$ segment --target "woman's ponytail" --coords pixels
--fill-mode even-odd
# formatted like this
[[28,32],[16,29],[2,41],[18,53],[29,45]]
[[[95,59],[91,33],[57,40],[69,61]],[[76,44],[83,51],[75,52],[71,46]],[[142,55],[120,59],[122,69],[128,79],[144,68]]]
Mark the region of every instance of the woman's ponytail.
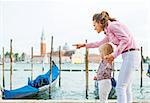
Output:
[[96,22],[100,22],[102,24],[103,30],[108,24],[108,20],[110,20],[112,22],[117,20],[115,18],[111,18],[107,12],[106,11],[102,11],[101,13],[94,14],[93,17],[93,21],[96,20]]

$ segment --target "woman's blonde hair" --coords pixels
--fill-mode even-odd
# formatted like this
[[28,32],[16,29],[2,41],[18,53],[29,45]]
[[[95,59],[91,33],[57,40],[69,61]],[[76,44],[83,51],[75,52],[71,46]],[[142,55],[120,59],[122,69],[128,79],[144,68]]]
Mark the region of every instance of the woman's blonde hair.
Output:
[[105,56],[109,54],[113,53],[113,48],[111,44],[107,43],[104,44],[99,47],[100,53],[104,54],[102,55]]
[[108,13],[109,12],[103,11],[101,13],[97,13],[93,15],[93,21],[96,20],[96,22],[100,23],[99,22],[102,24],[103,31],[104,29],[108,24],[108,20],[110,20],[112,22],[117,20],[115,18],[111,18]]

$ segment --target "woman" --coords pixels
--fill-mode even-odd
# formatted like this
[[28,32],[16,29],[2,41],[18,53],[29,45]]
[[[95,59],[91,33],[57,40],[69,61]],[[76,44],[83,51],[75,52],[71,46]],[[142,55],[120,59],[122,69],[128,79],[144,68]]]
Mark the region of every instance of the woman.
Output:
[[139,66],[140,62],[140,54],[133,37],[129,31],[126,26],[121,23],[113,18],[112,19],[106,11],[102,11],[100,14],[98,13],[94,15],[93,16],[93,25],[96,31],[99,33],[103,31],[106,36],[103,40],[92,43],[84,44],[75,44],[74,47],[75,45],[77,49],[84,47],[89,48],[96,48],[105,43],[110,42],[116,45],[116,50],[112,53],[104,57],[108,62],[112,63],[115,58],[121,54],[122,54],[122,58],[123,60],[122,64],[118,78],[117,87],[116,86],[117,94],[117,102],[120,103],[131,103],[132,101],[132,91],[131,93],[132,79],[133,71]]

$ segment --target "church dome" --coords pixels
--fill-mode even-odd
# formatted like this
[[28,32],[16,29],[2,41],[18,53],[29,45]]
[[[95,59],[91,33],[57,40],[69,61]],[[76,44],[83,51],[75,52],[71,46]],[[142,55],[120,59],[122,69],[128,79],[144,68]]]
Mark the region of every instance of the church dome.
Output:
[[65,43],[64,47],[63,45],[63,50],[66,50],[64,51],[69,50],[69,47],[67,43]]

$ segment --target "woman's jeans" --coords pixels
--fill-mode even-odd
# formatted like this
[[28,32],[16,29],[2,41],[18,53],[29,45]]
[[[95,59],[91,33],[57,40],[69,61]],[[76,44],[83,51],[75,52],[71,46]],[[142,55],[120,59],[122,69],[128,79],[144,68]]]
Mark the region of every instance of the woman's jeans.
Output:
[[117,94],[117,103],[132,103],[132,92],[131,87],[132,85],[133,73],[135,70],[136,69],[140,68],[139,65],[140,67],[141,55],[140,57],[140,52],[138,51],[128,51],[130,52],[123,53],[122,56],[123,60],[122,64],[118,78],[117,87],[116,86]]

